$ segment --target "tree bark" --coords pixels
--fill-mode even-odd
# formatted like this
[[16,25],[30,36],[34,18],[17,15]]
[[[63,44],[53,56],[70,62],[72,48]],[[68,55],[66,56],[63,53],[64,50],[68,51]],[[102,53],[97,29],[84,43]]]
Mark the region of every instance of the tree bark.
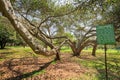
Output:
[[95,52],[96,53],[97,46],[96,42],[93,46],[92,55],[95,56],[96,56]]
[[47,56],[56,54],[56,50],[54,49],[53,49],[50,51],[48,51],[40,45],[39,44],[31,34],[23,25],[19,20],[19,19],[16,15],[12,6],[10,2],[10,0],[0,0],[0,12],[2,12],[2,15],[8,18],[11,23],[15,29],[21,36],[23,39],[31,48],[35,53],[40,54]]
[[6,40],[2,38],[2,40],[0,42],[1,49],[4,49],[7,41]]
[[60,60],[60,56],[58,51],[56,54],[55,61]]
[[4,49],[5,48],[5,44],[7,43],[2,43],[1,45],[1,49]]
[[[78,43],[76,47],[76,43],[69,40],[68,44],[69,44],[72,50],[73,54],[73,56],[80,56],[81,53],[83,49],[87,46],[92,45],[90,44],[95,44],[96,42],[96,40],[88,40],[81,43],[78,42],[79,44]],[[94,49],[96,50],[95,47]]]
[[2,42],[0,45],[1,46],[0,49],[3,49],[2,45],[3,46]]

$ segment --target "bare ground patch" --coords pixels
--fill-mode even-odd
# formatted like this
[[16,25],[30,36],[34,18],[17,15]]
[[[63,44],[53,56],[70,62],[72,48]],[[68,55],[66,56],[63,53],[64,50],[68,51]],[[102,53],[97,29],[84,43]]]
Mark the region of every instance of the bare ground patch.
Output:
[[[52,61],[52,59],[42,58],[22,58],[12,59],[2,62],[0,62],[0,80],[63,80],[75,78],[78,80],[79,80],[79,77],[85,73],[86,71],[87,73],[87,69],[70,60],[70,56],[69,56],[66,54],[62,56],[62,60],[61,61],[57,61],[57,62]],[[64,57],[67,56],[66,58]]]

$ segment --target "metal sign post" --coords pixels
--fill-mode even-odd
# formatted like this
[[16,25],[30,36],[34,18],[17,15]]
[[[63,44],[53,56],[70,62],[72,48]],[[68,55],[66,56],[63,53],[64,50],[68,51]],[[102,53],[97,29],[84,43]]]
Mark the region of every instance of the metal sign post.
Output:
[[105,45],[104,44],[105,56],[105,64],[106,76],[106,80],[108,80],[108,76],[107,69],[107,53],[106,55],[107,50],[107,46]]
[[110,45],[115,44],[115,40],[114,29],[112,24],[108,24],[108,25],[101,26],[97,26],[96,29],[97,34],[96,32],[97,36],[97,43],[100,44],[104,45],[105,55],[105,70],[106,76],[106,80],[108,80],[107,66],[107,53],[106,55],[107,50],[107,46],[105,45]]

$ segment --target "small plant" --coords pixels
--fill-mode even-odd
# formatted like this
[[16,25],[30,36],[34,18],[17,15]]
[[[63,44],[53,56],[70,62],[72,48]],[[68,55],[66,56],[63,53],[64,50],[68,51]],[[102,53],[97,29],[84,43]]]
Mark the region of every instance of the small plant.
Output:
[[46,72],[44,68],[43,70],[33,73],[32,77],[33,76],[40,75],[40,74],[44,74]]
[[52,65],[56,64],[56,61],[54,61],[50,64],[54,64]]

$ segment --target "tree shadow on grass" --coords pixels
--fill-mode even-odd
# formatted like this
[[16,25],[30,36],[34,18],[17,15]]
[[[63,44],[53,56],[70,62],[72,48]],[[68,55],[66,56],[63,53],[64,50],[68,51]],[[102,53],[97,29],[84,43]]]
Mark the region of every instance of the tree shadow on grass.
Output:
[[[120,66],[118,65],[117,64],[119,60],[114,60],[111,62],[115,64],[112,64],[108,62],[107,65],[108,66],[107,68],[108,72],[107,70],[108,76],[108,80],[120,80]],[[99,72],[98,77],[99,80],[106,80],[106,76],[105,67],[103,67],[104,65],[104,60],[99,60],[103,63],[99,63],[99,65],[95,65],[96,70]]]
[[11,50],[10,46],[8,49],[8,47],[4,47],[6,48],[0,49],[1,50]]
[[15,77],[11,77],[4,80],[21,80],[25,78],[30,77],[37,73],[38,73],[48,67],[54,60],[51,61],[46,63],[42,66],[39,66],[39,69],[35,70],[31,72],[29,72],[24,74],[19,71],[13,70],[11,67],[11,65],[8,66],[9,70],[11,70],[13,72],[17,73],[19,75]]
[[17,53],[17,51],[14,51],[10,52],[1,52],[0,55],[0,59],[7,59],[8,57],[6,56],[10,55],[14,55],[12,54]]
[[0,51],[3,51],[1,52],[0,53],[1,54],[5,55],[10,54],[17,53],[19,51],[8,51],[13,49],[9,48],[3,48],[5,49],[0,49]]
[[1,53],[0,54],[0,59],[6,59],[8,54],[10,54],[10,55],[15,53],[13,52],[3,52]]
[[[108,80],[120,80],[120,75],[116,74],[114,74],[116,73],[110,70],[108,70]],[[97,75],[99,80],[106,80],[106,76],[105,69],[100,69],[96,70],[99,72],[99,75]]]

